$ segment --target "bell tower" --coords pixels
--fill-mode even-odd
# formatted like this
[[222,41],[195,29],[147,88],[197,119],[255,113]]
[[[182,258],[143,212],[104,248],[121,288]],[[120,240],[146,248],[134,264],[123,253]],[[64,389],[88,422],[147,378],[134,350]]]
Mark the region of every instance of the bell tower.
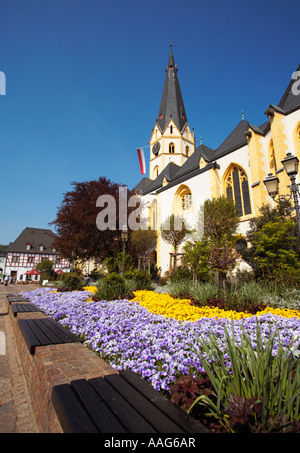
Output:
[[178,68],[174,60],[172,49],[172,45],[170,42],[170,51],[169,60],[165,71],[166,73],[159,111],[150,141],[150,171],[149,178],[154,180],[165,167],[171,162],[181,167],[195,150],[195,138],[189,127],[177,74]]

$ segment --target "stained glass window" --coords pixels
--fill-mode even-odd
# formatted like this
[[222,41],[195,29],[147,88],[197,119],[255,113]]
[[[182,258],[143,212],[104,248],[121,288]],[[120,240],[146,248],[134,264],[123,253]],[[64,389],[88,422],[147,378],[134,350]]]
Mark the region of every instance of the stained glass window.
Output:
[[182,197],[182,210],[185,211],[186,211],[192,208],[192,195],[189,191],[188,193],[184,193]]
[[247,175],[242,169],[237,166],[233,166],[230,170],[227,176],[226,181],[226,194],[227,198],[233,199],[237,207],[240,216],[251,214],[251,208],[249,188]]

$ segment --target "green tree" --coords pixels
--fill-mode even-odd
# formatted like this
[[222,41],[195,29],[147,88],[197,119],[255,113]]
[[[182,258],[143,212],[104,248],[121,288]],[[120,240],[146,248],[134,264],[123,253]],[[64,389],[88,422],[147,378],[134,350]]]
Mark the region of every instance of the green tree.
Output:
[[207,239],[209,244],[209,263],[211,267],[216,273],[216,282],[219,283],[221,277],[224,287],[226,282],[226,274],[234,265],[239,256],[235,249],[235,236],[240,220],[236,206],[232,200],[223,196],[217,199],[206,200],[204,204],[204,235]]
[[263,205],[259,210],[259,215],[250,220],[250,227],[246,238],[250,242],[251,246],[242,252],[243,259],[249,263],[253,269],[256,278],[259,278],[276,273],[280,269],[287,269],[287,267],[296,269],[300,254],[300,242],[296,232],[296,224],[294,219],[290,218],[290,203],[284,202],[280,202],[274,209],[269,205]]
[[36,266],[36,271],[37,269],[40,273],[41,271],[41,280],[43,279],[47,279],[49,280],[51,276],[51,273],[53,265],[53,261],[46,259],[42,259]]
[[220,246],[225,243],[226,244],[233,243],[234,239],[240,219],[236,206],[232,200],[223,196],[216,199],[206,200],[204,204],[204,234],[212,244]]
[[295,223],[291,218],[283,221],[281,220],[266,223],[253,237],[253,246],[256,250],[257,254],[254,259],[261,269],[264,276],[275,271],[299,267],[298,256],[295,250],[297,239],[294,235]]
[[145,230],[141,229],[137,229],[137,230],[131,232],[131,243],[138,255],[142,256],[146,254],[148,252],[156,247],[157,235],[156,231],[151,229]]
[[204,238],[200,241],[189,241],[185,244],[183,248],[184,254],[184,261],[192,271],[193,275],[193,286],[197,281],[197,277],[204,279],[208,276],[209,270],[208,258],[209,254],[209,245],[207,240],[208,239]]
[[175,255],[174,266],[174,273],[176,270],[176,258],[178,247],[183,241],[187,234],[191,233],[191,228],[187,224],[185,220],[182,216],[176,216],[172,213],[162,224],[160,229],[160,233],[163,240],[173,246]]
[[187,224],[185,220],[182,216],[176,216],[173,214],[166,218],[166,219],[161,226],[160,232],[162,237],[164,241],[170,244],[174,247],[174,251],[176,252],[177,248],[182,242],[187,234],[189,234],[191,231],[190,227]]

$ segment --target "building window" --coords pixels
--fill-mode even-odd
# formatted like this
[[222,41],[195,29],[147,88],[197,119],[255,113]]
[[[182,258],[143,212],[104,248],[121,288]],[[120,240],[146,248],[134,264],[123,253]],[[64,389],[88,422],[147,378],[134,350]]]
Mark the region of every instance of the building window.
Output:
[[157,165],[153,170],[153,178],[151,179],[156,179],[158,177],[159,173],[159,168]]
[[173,127],[174,126],[170,125],[170,134],[173,134]]
[[30,243],[26,243],[26,250],[30,250],[31,248],[31,244]]
[[34,257],[33,256],[29,256],[27,259],[27,265],[33,265],[34,263]]
[[149,218],[149,225],[152,230],[156,230],[157,228],[157,202],[158,201],[154,200],[151,205],[150,207]]
[[273,140],[271,140],[269,146],[269,164],[270,170],[274,175],[277,170],[277,166],[276,161],[274,148],[273,144]]
[[39,247],[39,251],[44,251],[45,249],[45,248],[44,244],[40,244]]
[[177,191],[175,195],[174,202],[174,214],[177,215],[184,215],[192,211],[193,205],[192,195],[191,191],[188,186],[182,185],[181,185]]
[[190,150],[189,146],[186,146],[185,151],[186,149],[186,156],[189,157],[190,157]]
[[192,207],[192,196],[191,192],[187,192],[182,195],[182,209],[183,211],[187,211],[191,209]]
[[12,256],[12,264],[13,264],[17,265],[19,262],[19,256]]
[[238,166],[234,165],[230,169],[225,179],[225,186],[226,194],[227,198],[232,198],[236,205],[240,216],[251,214],[251,208],[249,188],[248,182],[248,178],[245,172]]
[[172,141],[169,145],[169,153],[175,153],[175,146],[173,142]]

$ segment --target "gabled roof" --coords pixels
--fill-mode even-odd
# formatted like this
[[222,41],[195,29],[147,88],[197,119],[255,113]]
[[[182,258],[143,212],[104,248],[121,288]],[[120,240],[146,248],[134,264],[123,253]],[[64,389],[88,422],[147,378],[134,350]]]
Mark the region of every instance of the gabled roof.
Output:
[[153,182],[154,181],[146,177],[145,177],[135,186],[134,190],[138,193],[142,195],[146,192],[148,188]]
[[249,124],[244,118],[233,130],[220,146],[216,149],[213,158],[214,160],[223,156],[243,146],[247,145],[247,139],[244,133],[248,130],[250,122]]
[[[165,168],[158,176],[155,180],[151,180],[147,178],[143,178],[135,187],[135,191],[136,191],[143,195],[150,193],[157,190],[163,186],[163,182],[165,178],[168,182],[172,181],[175,175],[180,168],[180,167],[172,162],[170,162]],[[150,180],[150,185],[149,183]]]
[[[291,113],[291,112],[300,108],[300,99],[299,88],[298,86],[293,88],[294,83],[295,85],[296,79],[291,78],[290,82],[278,105],[279,108],[286,114]],[[296,71],[300,71],[300,65],[299,65]]]
[[166,68],[166,73],[161,101],[159,110],[159,114],[156,122],[162,133],[163,133],[171,118],[180,132],[182,131],[187,122],[187,119],[185,110],[181,91],[177,74],[178,68],[174,61],[173,53],[171,47],[168,64]]
[[[11,243],[8,249],[8,252],[19,252],[53,254],[53,243],[55,236],[53,232],[49,229],[42,229],[36,228],[26,227],[23,231],[13,243]],[[26,251],[26,246],[27,242],[31,244],[31,249]],[[44,248],[43,252],[40,251],[40,245],[43,244]]]

